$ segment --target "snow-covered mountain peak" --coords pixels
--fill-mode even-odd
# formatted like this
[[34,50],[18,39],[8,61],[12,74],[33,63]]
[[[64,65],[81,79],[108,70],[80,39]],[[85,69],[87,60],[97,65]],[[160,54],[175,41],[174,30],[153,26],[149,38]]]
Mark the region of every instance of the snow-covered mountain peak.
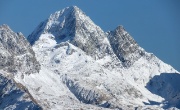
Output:
[[121,25],[117,26],[117,28],[115,30],[120,32],[125,31],[125,30],[123,26],[124,25]]
[[50,27],[52,27],[58,25],[59,25],[62,29],[65,23],[66,22],[70,22],[72,20],[79,19],[83,19],[81,18],[77,18],[80,16],[85,16],[82,10],[81,10],[76,6],[69,6],[71,7],[67,7],[59,11],[57,11],[53,14],[51,14],[47,21],[45,28],[47,32],[51,32],[49,31]]
[[1,31],[3,29],[10,29],[8,25],[4,24],[0,26]]
[[77,28],[76,30],[78,24],[82,24],[79,22],[92,22],[89,24],[93,24],[93,23],[90,19],[90,18],[86,16],[82,10],[81,10],[76,6],[69,6],[71,7],[67,7],[59,11],[57,11],[53,14],[51,14],[49,18],[39,24],[39,25],[33,32],[29,37],[28,35],[28,39],[32,45],[33,44],[34,44],[39,38],[41,34],[50,33],[54,35],[57,41],[61,40],[67,37],[74,37],[76,33]]
[[[0,29],[1,33],[9,33],[7,32],[12,33],[13,33],[13,32],[9,26],[5,24],[1,25],[0,24]],[[17,32],[17,34],[18,34],[18,33]],[[21,32],[21,34],[22,34],[22,33]]]
[[37,72],[40,70],[40,66],[35,57],[35,54],[31,47],[29,43],[25,38],[22,33],[16,33],[11,30],[8,25],[4,25],[0,26],[0,62],[1,62],[0,69],[2,69],[12,73],[22,72],[23,73],[29,74]]
[[112,47],[115,54],[116,54],[120,61],[122,61],[124,66],[127,67],[131,66],[132,64],[145,54],[144,48],[143,50],[140,46],[139,48],[139,46],[130,34],[126,31],[122,25],[119,26],[112,31],[108,32],[108,36],[111,46]]
[[[178,86],[180,75],[174,68],[160,60],[153,54],[147,52],[136,43],[136,42],[124,28],[123,26],[118,26],[113,30],[106,33],[98,26],[76,6],[71,6],[58,11],[53,14],[39,25],[28,38],[32,46],[32,48],[25,38],[22,33],[15,33],[6,25],[0,26],[0,109],[21,109],[17,107],[24,105],[24,101],[31,102],[24,107],[28,109],[27,106],[31,109],[41,108],[46,110],[69,109],[89,109],[93,110],[120,109],[128,110],[135,109],[141,110],[150,109],[157,109],[175,107],[179,108],[180,90]],[[13,105],[8,101],[12,99],[12,94],[14,97]],[[13,78],[11,73],[16,73]],[[18,104],[20,100],[21,105]],[[23,94],[19,94],[20,91]],[[5,82],[10,82],[9,84]],[[20,96],[20,98],[15,96]]]
[[108,40],[106,35],[102,29],[98,26],[87,16],[86,16],[84,12],[77,7],[76,6],[73,6],[62,9],[61,11],[54,12],[56,13],[50,15],[50,17],[39,25],[28,38],[29,42],[33,45],[36,41],[39,42],[38,40],[42,40],[39,38],[44,34],[50,34],[54,36],[54,39],[56,42],[58,44],[62,42],[66,42],[67,41],[83,50],[87,54],[91,56],[95,59],[100,59],[104,57],[106,53],[107,54],[112,54],[113,52],[111,48],[110,50],[110,44]]
[[84,12],[76,6],[69,6],[71,7],[67,7],[61,10],[57,11],[53,14],[51,14],[49,18],[59,18],[61,16],[68,16],[69,15],[74,16],[75,14],[76,13],[83,14]]
[[[8,33],[14,33],[11,29],[7,24],[3,24],[1,25],[0,26],[0,31],[3,33],[1,34],[5,33],[3,34]],[[25,36],[20,32],[15,33],[19,36]],[[29,43],[28,42],[28,44],[29,44]]]

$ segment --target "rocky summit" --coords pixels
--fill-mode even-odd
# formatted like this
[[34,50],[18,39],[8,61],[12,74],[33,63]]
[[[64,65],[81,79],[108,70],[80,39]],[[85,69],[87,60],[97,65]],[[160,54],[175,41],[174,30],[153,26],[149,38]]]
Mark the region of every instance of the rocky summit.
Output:
[[[71,6],[51,14],[49,18],[41,22],[30,35],[26,38],[20,33],[15,33],[6,25],[2,25],[0,28],[0,58],[0,70],[1,68],[0,77],[0,100],[0,108],[5,109],[16,109],[21,106],[18,104],[25,104],[22,109],[30,109],[35,110],[39,109],[50,110],[61,110],[72,109],[80,110],[84,109],[103,110],[142,110],[151,109],[155,110],[172,109],[180,109],[180,88],[178,84],[179,83],[180,75],[173,67],[163,62],[152,53],[146,52],[121,25],[111,31],[105,32],[98,26],[80,9],[76,6]],[[15,100],[10,103],[5,100],[10,100],[12,94]],[[2,89],[4,88],[14,88],[12,89]]]
[[40,64],[37,61],[35,57],[35,54],[30,45],[26,39],[23,35],[22,33],[16,33],[11,30],[7,25],[4,25],[0,26],[0,49],[1,47],[0,54],[0,60],[1,64],[0,65],[0,69],[13,73],[16,73],[20,72],[26,74],[30,74],[32,73],[39,72],[40,68]]

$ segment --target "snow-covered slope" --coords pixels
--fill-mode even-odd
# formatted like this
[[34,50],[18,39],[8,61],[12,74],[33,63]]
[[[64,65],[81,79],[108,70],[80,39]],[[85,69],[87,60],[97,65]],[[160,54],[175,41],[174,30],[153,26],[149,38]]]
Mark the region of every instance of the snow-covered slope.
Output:
[[[52,39],[52,35],[48,34],[47,36],[44,35],[39,38],[42,40],[38,40],[33,47],[33,48],[36,53],[39,62],[42,62],[43,67],[47,68],[49,70],[43,69],[43,74],[52,74],[51,77],[55,77],[58,81],[59,78],[59,85],[54,88],[59,92],[58,87],[67,90],[66,95],[70,96],[75,99],[83,102],[83,103],[97,105],[104,107],[130,109],[138,106],[136,105],[143,105],[140,100],[148,101],[148,99],[143,97],[142,93],[134,87],[129,82],[123,81],[126,80],[122,77],[122,73],[113,72],[105,68],[98,63],[91,57],[87,55],[82,50],[67,42],[63,42],[58,44]],[[56,97],[54,101],[57,105],[55,106],[60,106],[65,107],[62,105],[58,105],[58,102],[55,101],[59,99]],[[58,93],[52,93],[53,95],[56,94],[63,96],[63,93],[58,94]],[[138,102],[134,102],[136,96]],[[50,85],[54,85],[49,80]],[[130,97],[127,101],[126,97]],[[128,108],[127,105],[132,105]],[[41,91],[47,91],[39,89]],[[34,97],[40,97],[35,95]],[[44,71],[49,71],[48,73]],[[38,81],[40,80],[35,79]],[[45,80],[45,78],[42,79]],[[50,96],[45,96],[48,97]],[[44,101],[39,101],[42,102]],[[80,107],[83,105],[79,106]]]
[[[179,101],[180,88],[177,84],[179,79],[179,72],[169,65],[163,62],[153,54],[147,52],[141,47],[135,41],[122,26],[118,26],[114,31],[110,31],[106,33],[98,26],[94,24],[92,20],[88,17],[76,6],[72,6],[56,12],[50,16],[47,20],[43,21],[28,37],[28,39],[33,48],[36,57],[41,66],[39,73],[21,75],[17,73],[14,77],[15,82],[19,83],[26,87],[31,95],[42,108],[46,110],[83,109],[91,109],[95,110],[108,109],[120,109],[129,110],[134,109],[138,110],[147,109],[162,109],[179,108]],[[170,79],[176,80],[174,82]]]
[[[112,70],[105,69],[103,65],[98,60],[94,60],[91,56],[89,56],[82,50],[68,42],[57,43],[54,38],[53,34],[42,34],[37,42],[34,44],[33,49],[35,51],[38,61],[41,62],[42,66],[49,69],[48,70],[44,69],[42,70],[49,71],[48,74],[55,74],[50,76],[52,77],[56,76],[57,79],[61,80],[59,86],[55,87],[57,89],[58,87],[68,89],[68,93],[66,92],[70,96],[75,96],[73,100],[78,100],[84,102],[82,103],[97,105],[104,107],[129,109],[146,107],[150,105],[144,105],[150,103],[151,101],[156,102],[160,104],[155,106],[150,106],[150,109],[156,107],[160,109],[159,105],[163,103],[163,97],[153,94],[149,91],[145,87],[149,80],[155,75],[157,75],[164,71],[169,72],[176,72],[172,67],[164,63],[158,59],[152,54],[144,52],[147,55],[140,58],[129,68],[115,68]],[[60,105],[56,105],[58,108],[59,106],[64,107],[64,105]],[[83,107],[79,105],[75,107]],[[62,94],[58,94],[59,96],[64,95]],[[38,95],[33,97],[39,97]],[[44,92],[45,90],[41,90]]]
[[26,110],[24,109],[33,110],[41,110],[41,107],[38,105],[37,105],[36,101],[31,95],[26,88],[27,87],[25,87],[19,83],[16,83],[11,77],[7,77],[7,74],[9,74],[3,71],[0,71],[0,109],[3,110]]

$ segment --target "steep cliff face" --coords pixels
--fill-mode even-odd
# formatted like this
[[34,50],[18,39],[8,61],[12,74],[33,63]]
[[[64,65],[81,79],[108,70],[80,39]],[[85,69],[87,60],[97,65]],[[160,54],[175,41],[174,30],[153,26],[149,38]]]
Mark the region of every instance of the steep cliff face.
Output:
[[142,56],[146,54],[145,53],[143,49],[139,47],[139,46],[134,39],[130,36],[128,32],[126,32],[124,28],[122,27],[124,26],[119,26],[113,31],[108,32],[108,37],[113,50],[116,55],[119,59],[119,60],[123,62],[123,64],[125,67],[129,67]]
[[37,61],[35,57],[35,54],[31,47],[29,43],[26,39],[22,34],[23,33],[14,33],[7,25],[3,25],[1,26],[0,27],[0,63],[0,69],[2,69],[9,72],[14,73],[21,72],[27,74],[35,73],[39,71],[40,69],[40,65]]

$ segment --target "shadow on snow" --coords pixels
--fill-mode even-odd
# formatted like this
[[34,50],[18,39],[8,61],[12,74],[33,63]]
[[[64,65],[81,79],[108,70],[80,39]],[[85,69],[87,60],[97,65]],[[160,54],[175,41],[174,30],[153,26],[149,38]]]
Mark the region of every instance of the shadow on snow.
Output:
[[156,75],[147,83],[146,88],[152,93],[160,96],[165,99],[164,100],[162,103],[152,101],[148,101],[151,103],[147,104],[149,103],[145,103],[143,104],[150,105],[158,105],[163,104],[163,108],[166,109],[171,107],[175,107],[179,109],[180,109],[180,74],[176,73],[161,73],[160,75]]

